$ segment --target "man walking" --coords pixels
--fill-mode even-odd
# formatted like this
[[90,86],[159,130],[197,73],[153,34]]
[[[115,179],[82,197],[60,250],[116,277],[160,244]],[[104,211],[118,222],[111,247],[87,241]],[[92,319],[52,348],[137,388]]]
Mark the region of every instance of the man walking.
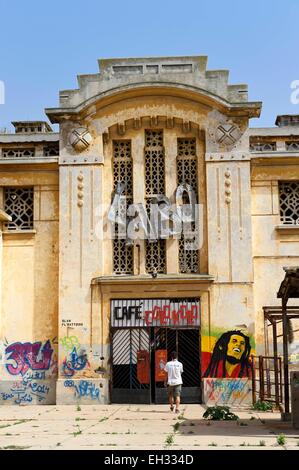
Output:
[[182,384],[182,379],[181,374],[183,371],[183,367],[182,363],[177,360],[177,353],[172,351],[171,356],[171,361],[167,362],[164,369],[167,374],[167,381],[165,381],[165,387],[167,385],[168,398],[171,412],[174,408],[174,401],[175,403],[175,411],[177,414],[179,413],[180,399]]

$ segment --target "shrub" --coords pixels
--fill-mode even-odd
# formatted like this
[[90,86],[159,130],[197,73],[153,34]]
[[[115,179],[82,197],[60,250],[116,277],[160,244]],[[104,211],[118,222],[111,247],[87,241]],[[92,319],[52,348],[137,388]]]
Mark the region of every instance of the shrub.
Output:
[[269,402],[266,402],[259,400],[257,402],[252,405],[252,409],[258,411],[272,411],[273,409],[273,403]]
[[237,420],[240,418],[239,417],[230,411],[229,407],[225,406],[214,406],[212,407],[208,407],[203,416],[204,419],[213,420]]
[[276,441],[277,439],[277,444],[282,446],[283,445],[286,443],[286,438],[284,434],[280,434],[279,436],[278,434]]

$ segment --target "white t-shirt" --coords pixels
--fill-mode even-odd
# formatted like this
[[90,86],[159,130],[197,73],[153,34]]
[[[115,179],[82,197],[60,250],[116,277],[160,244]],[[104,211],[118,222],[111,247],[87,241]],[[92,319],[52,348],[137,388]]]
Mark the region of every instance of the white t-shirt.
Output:
[[167,372],[168,376],[168,385],[173,385],[171,386],[183,384],[182,383],[182,379],[181,374],[183,371],[183,364],[176,359],[175,360],[167,362],[164,369]]

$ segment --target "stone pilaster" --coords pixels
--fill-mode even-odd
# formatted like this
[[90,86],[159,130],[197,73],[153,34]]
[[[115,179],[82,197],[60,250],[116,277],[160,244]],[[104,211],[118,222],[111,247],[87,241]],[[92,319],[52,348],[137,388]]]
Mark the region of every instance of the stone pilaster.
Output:
[[97,319],[93,311],[94,306],[92,300],[91,279],[101,274],[101,242],[97,229],[102,199],[102,173],[103,159],[102,136],[93,137],[88,131],[74,123],[68,122],[61,125],[61,151],[59,164],[60,192],[60,225],[59,300],[59,378],[57,386],[57,403],[69,403],[76,395],[78,399],[86,396],[88,403],[93,401],[89,399],[93,397],[98,403],[106,400],[107,396],[106,383],[96,371],[99,367],[103,355],[102,346],[99,342],[98,335],[94,334],[98,329],[98,325],[93,324]]

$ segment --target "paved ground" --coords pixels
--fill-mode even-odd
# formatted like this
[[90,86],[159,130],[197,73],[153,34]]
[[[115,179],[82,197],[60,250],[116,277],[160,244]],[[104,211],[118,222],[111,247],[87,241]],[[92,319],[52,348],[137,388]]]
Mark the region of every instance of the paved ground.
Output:
[[[166,405],[136,405],[74,406],[0,406],[0,449],[80,449],[84,450],[103,449],[148,449],[152,450],[163,449],[186,450],[193,449],[228,449],[261,449],[285,450],[292,449],[299,450],[299,431],[292,428],[290,424],[281,422],[279,413],[263,413],[242,409],[233,409],[240,419],[236,422],[208,422],[202,419],[205,408],[199,405],[186,405],[181,408],[182,414],[178,416],[170,412]],[[281,433],[286,437],[280,446],[276,440]]]

